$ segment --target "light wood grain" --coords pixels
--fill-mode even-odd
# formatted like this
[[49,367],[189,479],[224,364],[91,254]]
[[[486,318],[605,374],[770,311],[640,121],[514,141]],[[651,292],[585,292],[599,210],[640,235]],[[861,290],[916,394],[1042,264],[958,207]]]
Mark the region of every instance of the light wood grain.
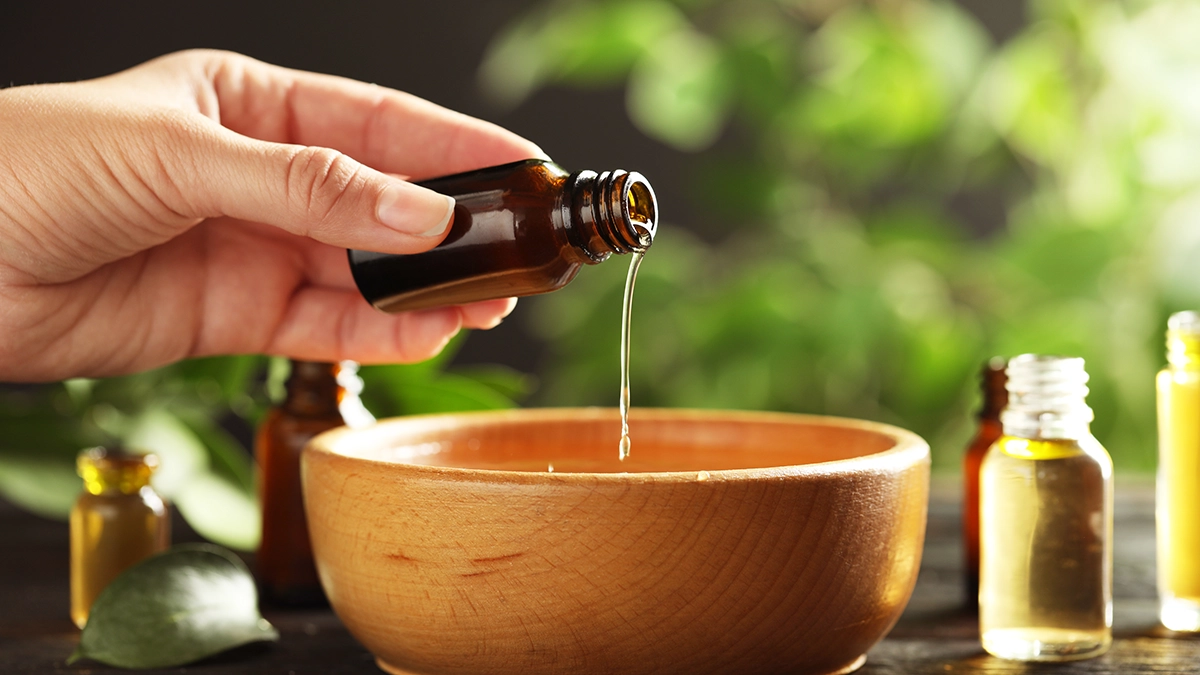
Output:
[[634,455],[626,464],[616,461],[619,426],[614,410],[508,411],[504,412],[393,420],[364,431],[337,431],[317,438],[303,457],[306,504],[318,569],[332,605],[349,630],[392,672],[490,675],[560,673],[829,673],[850,671],[895,622],[911,594],[920,562],[928,492],[928,446],[915,435],[881,424],[781,414],[635,410],[631,422]]

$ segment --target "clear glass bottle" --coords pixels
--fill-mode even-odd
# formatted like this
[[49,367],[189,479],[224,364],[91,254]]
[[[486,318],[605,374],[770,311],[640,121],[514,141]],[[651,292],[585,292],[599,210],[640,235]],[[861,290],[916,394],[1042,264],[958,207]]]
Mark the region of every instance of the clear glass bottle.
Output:
[[1002,434],[1000,415],[1007,403],[1007,395],[1005,370],[1007,361],[1000,357],[994,357],[984,364],[981,373],[982,404],[978,412],[978,428],[964,455],[963,464],[963,533],[966,597],[968,605],[975,605],[978,599],[979,581],[979,474],[983,459],[990,447]]
[[411,255],[393,255],[357,250],[349,250],[351,272],[362,295],[376,307],[388,313],[554,291],[566,285],[585,264],[599,264],[611,255],[645,251],[652,243],[657,225],[657,204],[651,186],[641,174],[618,170],[599,173],[588,171],[569,173],[547,160],[527,160],[421,182],[426,187],[456,198],[453,223],[446,239],[432,251]]
[[317,434],[342,425],[361,426],[374,421],[357,396],[363,386],[354,362],[326,363],[293,360],[287,384],[285,401],[268,411],[258,429],[255,451],[259,472],[259,489],[262,512],[262,534],[255,560],[257,579],[264,602],[278,605],[309,606],[323,604],[324,597],[315,568],[304,509],[300,478],[300,455],[307,442]]
[[1087,375],[1081,358],[1022,355],[1010,360],[1007,369],[1009,402],[1002,415],[1003,435],[986,454],[981,471],[981,576],[979,597],[981,638],[985,650],[998,657],[1030,661],[1062,661],[1089,658],[1103,654],[1111,644],[1112,602],[1112,463],[1108,454],[1089,431],[1093,413],[1085,403]]
[[1167,334],[1168,366],[1157,375],[1159,454],[1156,509],[1158,554],[1158,585],[1160,600],[1160,621],[1170,630],[1194,632],[1200,631],[1200,313],[1188,311],[1174,314],[1169,318]]
[[142,455],[102,447],[85,450],[78,456],[77,469],[83,479],[84,491],[77,500],[70,514],[70,566],[71,618],[78,627],[84,628],[94,600],[106,586],[124,570],[146,558],[167,548],[170,542],[170,526],[167,508],[161,498],[148,483],[159,462],[154,455]]

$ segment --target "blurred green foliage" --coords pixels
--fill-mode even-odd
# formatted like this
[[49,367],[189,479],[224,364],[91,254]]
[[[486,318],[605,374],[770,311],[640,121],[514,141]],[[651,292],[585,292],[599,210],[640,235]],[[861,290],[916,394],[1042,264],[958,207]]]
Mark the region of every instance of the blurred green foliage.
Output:
[[[75,472],[75,458],[81,449],[102,444],[121,444],[135,450],[156,452],[162,460],[152,485],[178,509],[194,530],[212,541],[245,551],[257,547],[260,525],[252,453],[232,430],[251,431],[272,402],[282,401],[289,364],[286,359],[255,356],[234,356],[191,360],[137,375],[97,380],[78,379],[54,384],[0,388],[0,495],[47,518],[65,518],[83,485]],[[533,388],[529,377],[499,366],[448,370],[447,365],[463,339],[460,335],[436,358],[415,365],[364,366],[358,371],[364,382],[363,402],[376,417],[512,407]]]
[[[695,155],[693,198],[729,224],[726,233],[702,238],[665,223],[639,277],[633,332],[633,404],[790,410],[871,418],[910,427],[932,441],[936,466],[954,467],[973,425],[978,369],[989,356],[1036,352],[1084,356],[1091,376],[1094,430],[1123,470],[1146,470],[1155,464],[1153,373],[1163,361],[1163,332],[1168,312],[1200,305],[1200,22],[1197,3],[1036,0],[1028,4],[1029,25],[997,46],[975,19],[954,3],[923,0],[547,0],[498,35],[480,70],[485,88],[504,104],[517,105],[542,86],[625,86],[629,118],[650,138]],[[615,261],[584,272],[568,291],[536,299],[536,329],[551,344],[555,358],[538,397],[543,405],[616,403],[616,341],[624,266]]]

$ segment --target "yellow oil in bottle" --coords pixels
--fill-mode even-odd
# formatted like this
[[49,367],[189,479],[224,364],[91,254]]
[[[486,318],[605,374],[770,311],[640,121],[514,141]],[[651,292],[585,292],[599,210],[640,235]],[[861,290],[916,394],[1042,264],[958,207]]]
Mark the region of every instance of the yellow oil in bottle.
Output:
[[83,628],[93,603],[102,590],[125,569],[169,546],[169,521],[165,504],[148,484],[158,461],[153,455],[138,455],[98,448],[81,453],[77,467],[84,483],[84,490],[70,513],[70,568],[71,618],[78,627]]
[[1158,583],[1160,600],[1160,621],[1171,630],[1195,632],[1200,631],[1200,313],[1180,312],[1170,318],[1167,336],[1169,366],[1157,375],[1159,438],[1159,460],[1157,486]]
[[980,482],[981,509],[980,628],[984,650],[998,657],[1029,661],[1062,661],[1089,658],[1103,654],[1111,644],[1112,600],[1112,464],[1108,454],[1088,431],[1092,411],[1082,402],[1086,379],[1081,359],[1059,359],[1078,363],[1057,373],[1051,357],[1024,356],[1011,361],[1008,371],[1011,402],[1003,415],[1005,434],[990,448],[982,463]]

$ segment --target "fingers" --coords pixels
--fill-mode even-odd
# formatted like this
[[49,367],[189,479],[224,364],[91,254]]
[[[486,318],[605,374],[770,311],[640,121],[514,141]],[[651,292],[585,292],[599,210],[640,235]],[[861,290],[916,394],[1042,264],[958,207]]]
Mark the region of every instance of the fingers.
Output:
[[198,198],[190,200],[204,217],[223,215],[266,224],[331,245],[401,254],[425,251],[439,243],[448,229],[453,215],[453,199],[374,170],[337,151],[321,147],[285,145],[246,138],[222,129],[212,129],[210,134],[200,134],[199,146],[191,154],[191,171],[178,171],[176,181],[187,184],[184,190]]
[[494,328],[516,308],[517,298],[507,298],[480,302],[466,305],[459,306],[464,328],[483,329]]
[[454,307],[390,315],[380,313],[363,301],[355,292],[313,287],[307,287],[294,294],[266,352],[304,359],[319,360],[353,359],[363,363],[417,362],[435,356],[463,326],[462,314]]
[[208,65],[207,73],[219,103],[220,123],[236,132],[262,140],[334,148],[380,171],[427,178],[546,155],[528,140],[497,126],[398,91],[343,78],[281,68],[235,54],[220,52],[201,52]]

